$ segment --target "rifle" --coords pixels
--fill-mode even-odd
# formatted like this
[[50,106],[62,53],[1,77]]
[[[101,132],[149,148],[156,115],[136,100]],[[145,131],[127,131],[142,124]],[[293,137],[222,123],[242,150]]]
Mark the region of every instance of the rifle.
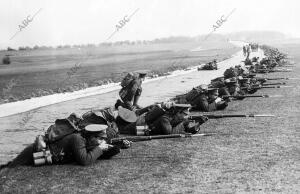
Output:
[[252,114],[205,114],[201,113],[201,115],[197,114],[193,115],[189,115],[189,119],[194,120],[200,119],[199,118],[204,116],[210,119],[226,118],[235,117],[248,117],[246,118],[251,117],[275,117],[275,115],[263,114],[256,114],[258,115]]
[[261,84],[264,86],[275,85],[286,85],[286,83],[284,82],[279,82],[275,83],[265,83]]
[[241,97],[246,98],[251,97],[249,98],[254,97],[268,98],[273,97],[280,97],[280,95],[272,96],[264,94],[265,95],[225,95],[220,98],[227,98],[232,97],[233,98],[237,98]]
[[297,80],[300,78],[257,78],[255,79],[260,79],[273,80]]
[[186,134],[176,134],[164,135],[146,136],[129,136],[125,137],[113,138],[108,141],[109,144],[116,144],[120,143],[124,140],[126,140],[134,142],[145,141],[149,141],[157,139],[162,139],[179,138],[184,138],[195,137],[206,136],[210,136],[215,134],[217,133],[210,133],[194,134],[188,133]]
[[[256,87],[251,87],[251,89],[255,89],[270,88],[290,88],[293,86],[258,86]],[[241,89],[248,89],[248,87],[241,87]]]
[[279,69],[275,70],[271,69],[258,69],[255,71],[259,71],[272,72],[290,72],[293,70],[289,69]]

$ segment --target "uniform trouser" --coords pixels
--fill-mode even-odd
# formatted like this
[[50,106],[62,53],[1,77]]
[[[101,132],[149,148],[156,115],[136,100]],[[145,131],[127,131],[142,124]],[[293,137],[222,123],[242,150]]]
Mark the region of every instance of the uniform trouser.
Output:
[[133,111],[135,108],[133,105],[134,104],[130,101],[124,101],[124,103],[125,107],[123,107]]
[[141,93],[140,92],[136,92],[136,93],[133,100],[133,104],[134,106],[138,105],[139,97],[140,99]]

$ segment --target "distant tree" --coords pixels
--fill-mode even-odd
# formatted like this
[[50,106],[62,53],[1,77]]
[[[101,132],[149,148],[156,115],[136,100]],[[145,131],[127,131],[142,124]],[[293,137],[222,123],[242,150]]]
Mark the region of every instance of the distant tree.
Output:
[[77,44],[71,46],[74,48],[80,48],[80,45],[75,45]]
[[14,51],[16,50],[10,47],[9,48],[8,46],[7,51]]
[[41,50],[45,50],[52,49],[52,47],[50,46],[40,46],[39,49]]
[[87,44],[87,47],[96,47],[96,45],[94,44]]
[[32,48],[35,50],[39,49],[40,47],[37,45],[36,45]]
[[3,56],[2,63],[6,65],[7,65],[11,63],[9,56],[5,56],[4,58]]
[[71,46],[69,45],[66,45],[62,46],[62,48],[71,48]]
[[18,47],[18,50],[21,51],[26,50],[25,47]]

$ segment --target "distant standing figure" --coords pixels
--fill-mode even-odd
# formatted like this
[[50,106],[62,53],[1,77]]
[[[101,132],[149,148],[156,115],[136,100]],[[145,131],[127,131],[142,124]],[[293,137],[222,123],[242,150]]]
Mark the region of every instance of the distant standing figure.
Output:
[[247,54],[246,59],[249,59],[250,54],[251,50],[250,44],[249,46],[248,44],[246,48],[246,52]]
[[246,46],[243,46],[243,55],[246,56],[247,52]]

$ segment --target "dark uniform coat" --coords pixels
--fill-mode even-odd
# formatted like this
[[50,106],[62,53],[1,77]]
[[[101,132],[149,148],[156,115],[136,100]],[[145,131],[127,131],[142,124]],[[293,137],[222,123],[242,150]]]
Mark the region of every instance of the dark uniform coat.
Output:
[[[50,150],[53,156],[52,157],[53,163],[61,164],[62,163],[70,163],[75,162],[81,165],[88,165],[96,161],[99,157],[103,157],[107,155],[111,156],[117,154],[120,150],[113,150],[114,153],[105,153],[96,145],[96,141],[91,141],[87,142],[87,140],[78,133],[74,133],[66,136],[54,144],[50,145]],[[35,150],[34,144],[32,144],[27,147],[12,161],[5,165],[7,167],[13,167],[21,165],[34,165],[33,158],[33,153]]]
[[142,91],[142,87],[141,86],[142,84],[142,80],[140,78],[136,78],[127,86],[121,89],[120,94],[120,96],[122,100],[125,104],[126,108],[130,110],[133,110],[133,106],[132,102],[133,102],[135,98],[137,98],[141,95]]

